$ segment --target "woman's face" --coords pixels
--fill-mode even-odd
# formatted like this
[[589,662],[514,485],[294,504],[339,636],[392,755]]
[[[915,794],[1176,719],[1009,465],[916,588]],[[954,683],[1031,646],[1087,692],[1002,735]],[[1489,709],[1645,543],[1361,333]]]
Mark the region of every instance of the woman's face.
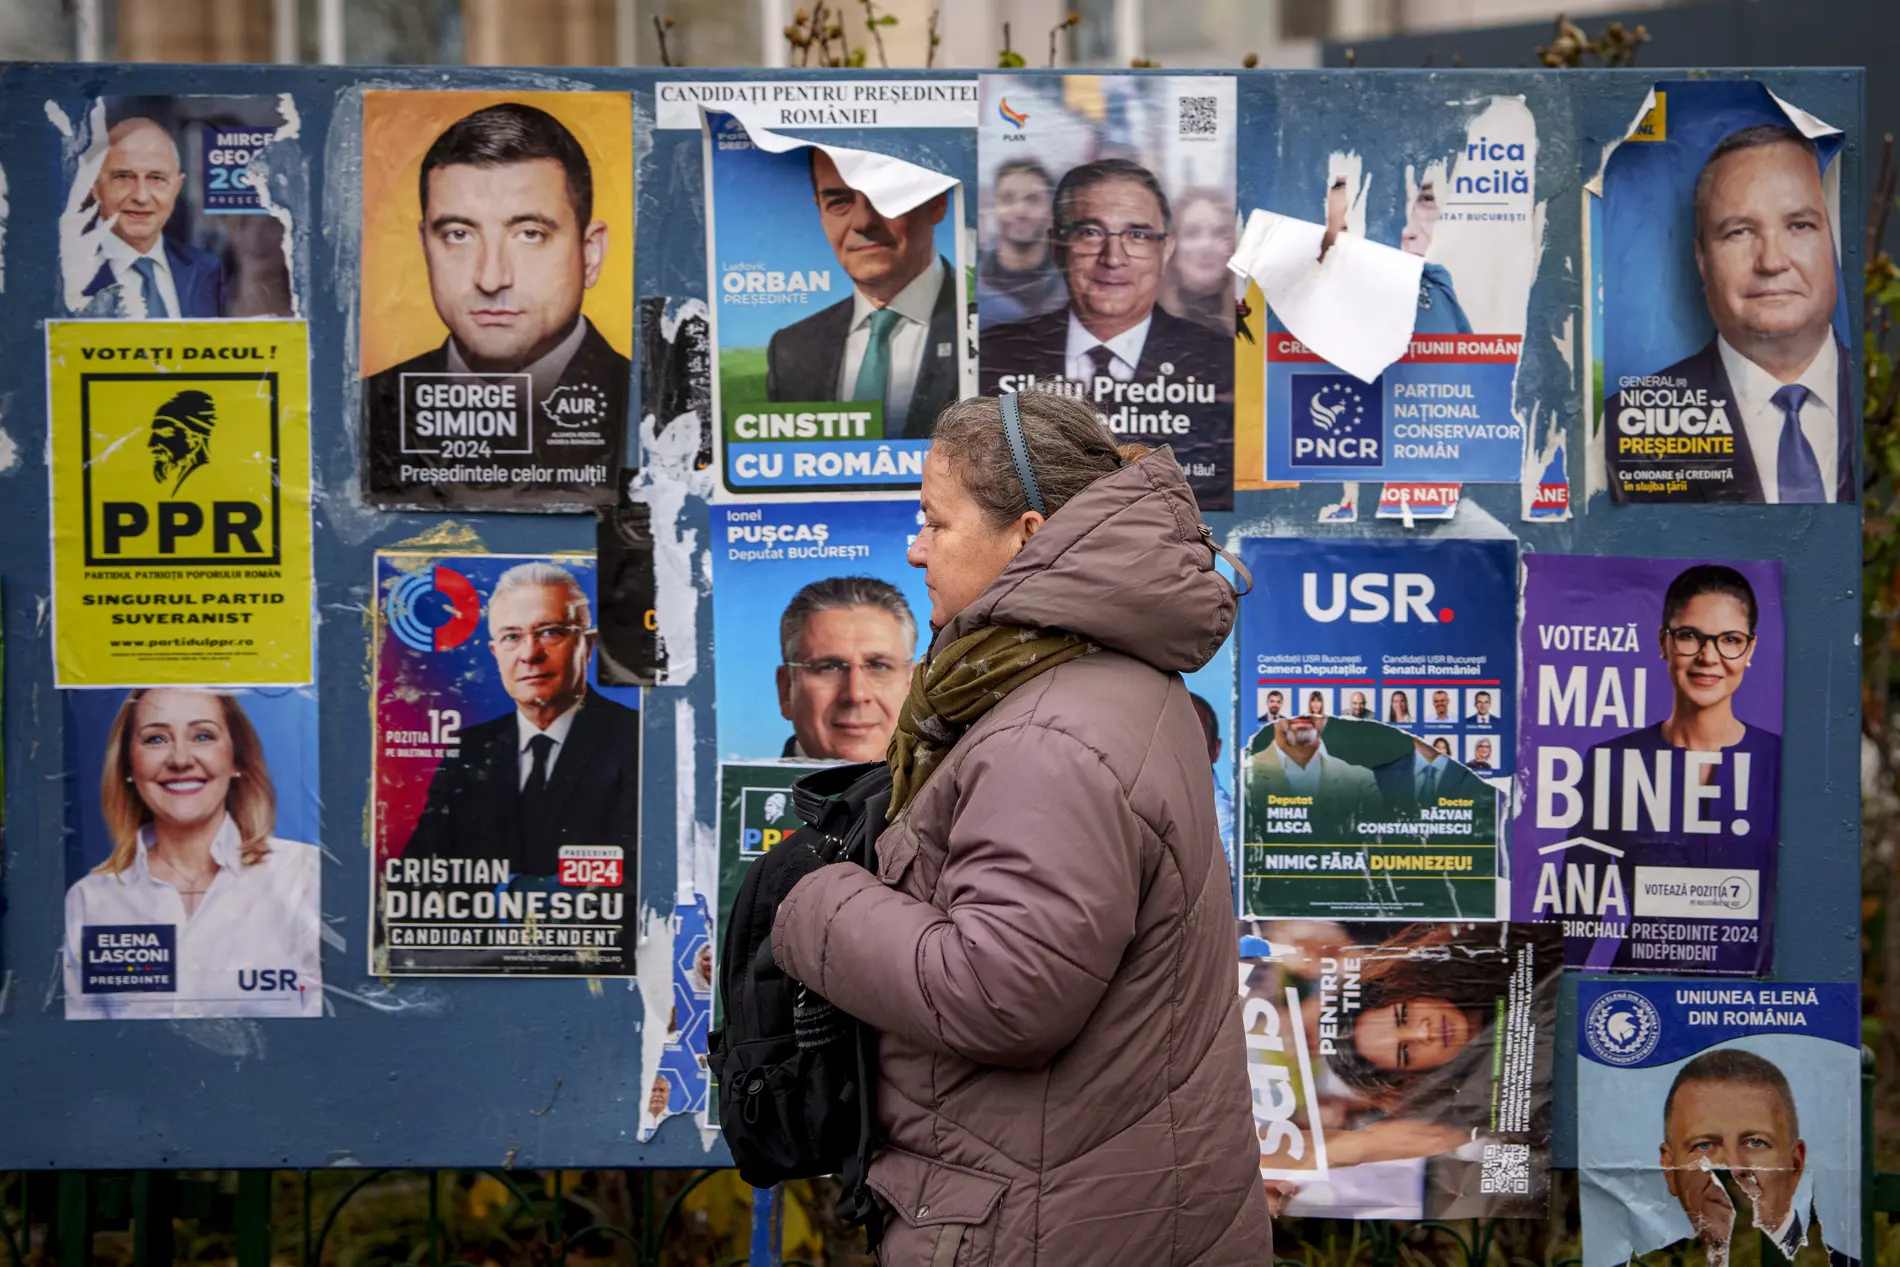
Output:
[[1188,291],[1200,293],[1216,292],[1231,286],[1233,276],[1226,267],[1235,250],[1235,226],[1232,212],[1211,201],[1201,200],[1190,204],[1181,214],[1176,224],[1177,246],[1174,263],[1182,286]]
[[[1702,710],[1725,703],[1740,685],[1752,657],[1753,644],[1736,660],[1724,660],[1713,641],[1705,639],[1697,652],[1688,656],[1675,651],[1668,631],[1661,634],[1661,646],[1678,701],[1687,701]],[[1731,594],[1705,593],[1690,599],[1675,616],[1670,626],[1677,629],[1692,628],[1706,635],[1749,632],[1748,613],[1743,603]]]
[[149,690],[135,706],[131,722],[130,774],[139,796],[160,825],[195,826],[222,814],[235,769],[235,754],[221,699],[210,692],[179,689]]
[[1440,1067],[1453,1059],[1473,1037],[1473,1025],[1464,1011],[1442,998],[1420,997],[1368,1010],[1362,1014],[1353,1027],[1353,1044],[1360,1056],[1379,1069],[1395,1071],[1422,1071]]
[[[926,586],[932,600],[931,626],[941,629],[976,598],[999,575],[1020,550],[1026,536],[1021,520],[998,530],[989,523],[941,450],[933,447],[925,459],[920,499],[924,522],[907,555],[909,565],[926,570]],[[1032,513],[1025,518],[1040,526],[1041,518]]]

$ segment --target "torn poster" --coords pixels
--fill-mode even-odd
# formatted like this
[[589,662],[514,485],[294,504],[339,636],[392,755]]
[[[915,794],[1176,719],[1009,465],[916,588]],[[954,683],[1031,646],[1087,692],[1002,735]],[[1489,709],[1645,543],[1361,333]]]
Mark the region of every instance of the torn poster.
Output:
[[1553,1054],[1562,953],[1553,930],[1501,923],[1343,923],[1310,919],[1240,923],[1239,985],[1262,1176],[1271,1209],[1276,1214],[1367,1219],[1542,1217],[1548,1205]]
[[[1418,101],[1419,118],[1438,118],[1437,134],[1398,153],[1374,138],[1361,139],[1371,154],[1340,151],[1327,119],[1301,114],[1298,137],[1282,137],[1279,210],[1299,217],[1324,212],[1324,224],[1307,224],[1302,247],[1332,241],[1326,264],[1298,260],[1311,277],[1280,306],[1268,290],[1266,476],[1270,479],[1439,481],[1517,483],[1522,475],[1523,426],[1513,410],[1518,364],[1542,242],[1536,188],[1537,122],[1523,97],[1497,95],[1462,102]],[[1390,324],[1368,318],[1358,292],[1381,284],[1373,266],[1397,254],[1415,261],[1408,341],[1372,355],[1371,343]],[[1343,360],[1329,365],[1322,350],[1342,344],[1370,361],[1371,374]],[[1332,254],[1343,250],[1337,284],[1352,286],[1326,305]],[[1384,241],[1388,249],[1352,268],[1364,245]],[[1322,321],[1293,305],[1295,298],[1329,318]],[[1442,87],[1419,88],[1441,98]]]
[[658,632],[651,506],[624,496],[638,472],[623,470],[620,485],[623,495],[615,506],[597,511],[596,538],[601,609],[597,619],[600,635],[600,662],[597,675],[605,686],[652,686],[665,671],[665,648]]
[[1520,709],[1525,759],[1519,771],[1512,910],[1515,919],[1562,922],[1569,964],[1593,969],[1753,975],[1771,966],[1777,865],[1785,650],[1780,562],[1645,559],[1527,553],[1523,558]]
[[641,735],[640,691],[600,684],[594,667],[596,572],[591,556],[382,553],[376,555],[371,972],[378,975],[635,976]]
[[288,96],[155,96],[96,99],[67,147],[77,164],[60,221],[60,256],[64,309],[81,316],[157,319],[296,316],[298,309],[292,267],[295,223],[305,215],[303,171],[273,166],[297,158],[299,120]]
[[1027,390],[1057,391],[1091,404],[1119,440],[1172,448],[1203,510],[1232,508],[1235,391],[1237,344],[1235,280],[1225,265],[1233,250],[1238,113],[1232,77],[1023,74],[985,74],[979,155],[983,210],[979,267],[980,387],[984,395]]
[[1514,757],[1513,679],[1514,543],[1507,541],[1394,542],[1243,538],[1241,556],[1254,575],[1255,591],[1243,608],[1240,640],[1247,747],[1241,758],[1243,790],[1241,902],[1244,916],[1501,919],[1506,905],[1500,855],[1501,797]]
[[718,489],[728,499],[781,496],[908,495],[916,489],[938,413],[965,394],[970,365],[968,280],[962,254],[963,186],[950,172],[971,138],[961,130],[941,136],[942,169],[860,149],[798,140],[747,124],[743,116],[707,112],[705,126],[708,292],[711,296]]
[[1579,1114],[1578,1154],[1584,1267],[1745,1267],[1855,1267],[1861,1255],[1861,1026],[1859,988],[1855,984],[1737,983],[1584,979],[1578,983],[1578,1101],[1591,1109]]
[[1854,466],[1860,445],[1848,303],[1860,290],[1840,277],[1839,157],[1843,134],[1777,98],[1757,81],[1659,82],[1630,130],[1584,195],[1588,225],[1585,294],[1590,297],[1591,407],[1607,456],[1610,494],[1618,502],[1852,503],[1859,496]]
[[360,371],[365,436],[364,493],[377,506],[540,511],[611,504],[623,459],[630,391],[633,305],[633,144],[630,102],[625,93],[523,93],[371,90],[364,94]]

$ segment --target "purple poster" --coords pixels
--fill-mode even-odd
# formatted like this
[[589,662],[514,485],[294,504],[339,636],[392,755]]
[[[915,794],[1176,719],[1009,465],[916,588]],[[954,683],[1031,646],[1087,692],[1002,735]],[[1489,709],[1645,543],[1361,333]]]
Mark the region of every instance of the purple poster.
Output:
[[1769,562],[1524,555],[1519,762],[1512,919],[1563,922],[1567,966],[1680,974],[1760,975],[1771,965],[1784,674],[1781,564]]

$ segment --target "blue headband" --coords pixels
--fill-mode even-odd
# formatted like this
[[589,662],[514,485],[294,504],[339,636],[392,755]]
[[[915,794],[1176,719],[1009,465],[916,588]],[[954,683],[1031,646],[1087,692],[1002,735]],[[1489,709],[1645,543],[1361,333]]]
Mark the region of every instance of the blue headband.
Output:
[[1021,419],[1017,393],[1011,392],[1000,397],[1002,419],[1012,458],[1030,510],[1046,516],[1044,504],[1030,464],[1025,436]]

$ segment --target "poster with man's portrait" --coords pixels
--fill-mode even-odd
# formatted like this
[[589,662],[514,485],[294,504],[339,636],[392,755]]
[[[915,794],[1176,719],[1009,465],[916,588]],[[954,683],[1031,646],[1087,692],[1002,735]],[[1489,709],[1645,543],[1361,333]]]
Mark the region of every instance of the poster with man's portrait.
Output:
[[1293,336],[1270,310],[1267,318],[1266,473],[1268,480],[1518,483],[1524,468],[1524,426],[1514,405],[1520,359],[1544,238],[1538,183],[1539,141],[1536,114],[1523,96],[1490,95],[1449,103],[1438,86],[1421,81],[1412,86],[1385,86],[1399,96],[1380,103],[1413,125],[1401,131],[1373,126],[1365,98],[1346,93],[1317,94],[1283,120],[1271,209],[1325,225],[1329,233],[1381,243],[1422,259],[1412,335],[1405,354],[1369,383],[1329,363]]
[[984,75],[979,144],[981,222],[978,265],[979,381],[982,394],[1047,389],[1091,404],[1121,442],[1172,447],[1204,511],[1232,508],[1236,349],[1236,277],[1226,268],[1236,243],[1236,103],[1231,77]]
[[317,694],[313,688],[235,690],[160,686],[128,690],[63,690],[67,783],[64,991],[67,1020],[316,1017],[323,1015],[321,881],[324,851],[320,831]]
[[716,458],[720,496],[749,499],[773,496],[906,495],[920,483],[923,457],[941,409],[969,393],[968,278],[962,254],[963,184],[954,177],[968,157],[968,129],[906,129],[905,142],[926,147],[916,163],[763,133],[757,137],[733,114],[705,116],[708,278],[715,347]]
[[363,103],[360,377],[367,499],[378,506],[538,511],[612,504],[625,444],[633,337],[632,125],[630,100],[622,93],[368,91]]
[[378,975],[445,975],[633,977],[635,970],[641,734],[640,689],[600,685],[597,669],[597,579],[593,556],[384,553],[376,555],[372,972]]
[[293,261],[297,257],[294,229],[307,210],[307,178],[298,146],[298,114],[287,96],[113,96],[94,100],[86,115],[54,118],[76,160],[59,223],[62,306],[71,316],[187,320],[299,316]]
[[1658,82],[1586,194],[1586,359],[1594,373],[1589,399],[1616,502],[1851,503],[1857,499],[1858,407],[1855,402],[1856,357],[1849,345],[1848,300],[1859,290],[1840,274],[1839,130],[1778,98],[1757,81]]
[[1861,1025],[1859,987],[1851,983],[1636,981],[1582,978],[1577,987],[1577,1098],[1591,1110],[1577,1115],[1583,1267],[1712,1267],[1755,1262],[1793,1267],[1856,1267],[1861,1257]]

